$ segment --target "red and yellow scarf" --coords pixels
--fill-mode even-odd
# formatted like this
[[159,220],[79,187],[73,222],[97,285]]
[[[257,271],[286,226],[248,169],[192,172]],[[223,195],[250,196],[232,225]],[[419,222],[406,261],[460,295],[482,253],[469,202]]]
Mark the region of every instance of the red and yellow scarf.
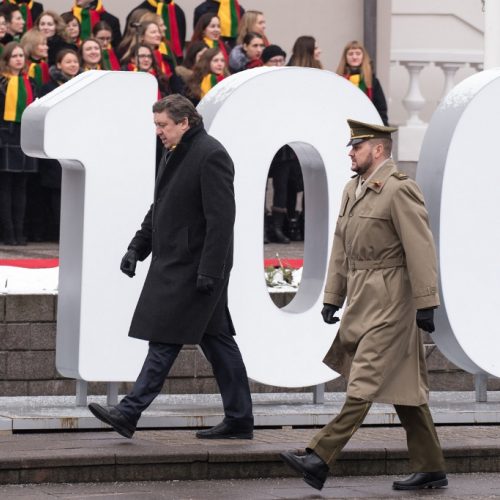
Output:
[[207,37],[203,37],[203,41],[208,48],[214,48],[219,49],[224,56],[226,63],[228,62],[229,58],[226,47],[223,41],[221,40],[213,40]]
[[148,2],[152,7],[156,8],[156,14],[163,18],[165,25],[165,37],[170,43],[173,52],[176,57],[182,57],[183,53],[182,48],[182,43],[180,37],[175,9],[175,3],[173,0],[168,4],[162,1],[152,0],[148,0]]
[[102,58],[101,65],[103,70],[119,71],[121,68],[118,58],[114,50],[110,44],[108,47],[102,50]]
[[209,73],[202,79],[200,87],[201,87],[201,97],[203,98],[214,86],[225,78],[224,75],[217,75],[213,73]]
[[5,106],[3,119],[7,121],[20,123],[22,115],[27,106],[33,102],[34,98],[32,88],[28,76],[23,74],[16,76],[6,74],[4,75],[8,80],[5,98]]
[[363,77],[358,73],[354,73],[356,74],[345,74],[344,77],[349,80],[349,81],[355,85],[368,96],[371,101],[373,97],[372,87],[367,87],[366,83]]
[[50,81],[49,66],[47,62],[43,60],[38,60],[30,59],[28,69],[28,76],[34,80],[38,87],[40,87]]
[[236,38],[238,33],[238,26],[240,19],[240,8],[237,0],[219,0],[220,5],[218,11],[218,16],[220,20],[221,28],[221,36],[225,37]]
[[83,8],[76,5],[76,0],[75,0],[75,4],[72,10],[73,15],[79,20],[81,27],[80,36],[81,40],[86,40],[92,36],[92,30],[95,25],[101,20],[101,15],[105,10],[102,4],[102,0],[98,0],[97,4],[95,9],[87,7]]
[[15,0],[7,0],[3,2],[13,4],[18,6],[25,22],[24,28],[24,32],[33,28],[33,21],[31,9],[32,9],[34,1],[32,0],[27,3],[22,2],[22,3]]
[[170,66],[159,49],[157,49],[153,51],[157,64],[163,74],[164,73],[169,79],[172,75],[172,71]]

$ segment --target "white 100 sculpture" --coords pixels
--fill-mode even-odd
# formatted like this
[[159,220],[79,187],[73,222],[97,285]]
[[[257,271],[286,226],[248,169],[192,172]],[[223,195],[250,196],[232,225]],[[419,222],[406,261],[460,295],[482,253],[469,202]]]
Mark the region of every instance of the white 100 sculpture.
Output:
[[[349,137],[347,117],[378,124],[382,122],[369,99],[347,80],[325,70],[290,68],[261,68],[237,74],[218,83],[199,105],[208,132],[222,142],[234,160],[237,215],[235,226],[235,256],[229,291],[229,304],[237,332],[237,338],[250,378],[263,383],[285,387],[309,386],[329,381],[338,375],[321,363],[338,329],[321,321],[322,294],[333,230],[342,190],[351,173],[346,144]],[[154,182],[154,131],[151,107],[156,97],[156,83],[150,75],[101,71],[84,73],[31,105],[24,113],[22,125],[22,148],[32,156],[59,159],[63,168],[63,181],[56,367],[62,375],[89,381],[135,381],[144,358],[148,343],[126,337],[149,262],[139,263],[136,277],[132,281],[118,270],[121,257],[152,201]],[[461,182],[470,183],[472,174],[465,179],[464,149],[469,144],[465,141],[453,167],[462,178],[454,184],[443,173],[447,154],[432,156],[438,140],[424,143],[423,167],[417,175],[427,197],[441,259],[443,305],[439,318],[435,341],[450,359],[466,370],[499,375],[499,365],[494,358],[492,320],[498,280],[494,260],[491,274],[483,273],[484,266],[469,264],[472,259],[479,264],[485,233],[477,241],[477,250],[460,263],[474,243],[463,245],[467,230],[480,234],[483,222],[479,217],[471,224],[488,189],[494,189],[496,172],[487,172],[488,181],[475,194],[472,208],[465,197],[460,212],[464,224],[458,252],[449,251],[458,236],[449,228],[463,223],[446,210],[458,208],[456,201],[463,194],[452,194]],[[299,158],[304,176],[306,227],[302,283],[294,300],[284,309],[277,309],[269,298],[263,275],[263,209],[268,168],[275,154],[285,143],[291,145]],[[462,106],[470,105],[484,89],[477,84],[467,100],[460,101]],[[473,285],[479,278],[492,286],[490,295]],[[488,83],[500,88],[500,74],[492,73]],[[463,327],[456,336],[452,313]],[[440,204],[440,185],[447,197],[447,205]],[[462,287],[457,287],[458,273],[464,273]],[[431,125],[434,135],[447,133]],[[478,150],[477,143],[470,146],[470,155]],[[79,116],[68,126],[67,116]],[[451,128],[456,122],[444,120]],[[477,304],[481,313],[472,312]],[[467,119],[465,111],[458,118]]]

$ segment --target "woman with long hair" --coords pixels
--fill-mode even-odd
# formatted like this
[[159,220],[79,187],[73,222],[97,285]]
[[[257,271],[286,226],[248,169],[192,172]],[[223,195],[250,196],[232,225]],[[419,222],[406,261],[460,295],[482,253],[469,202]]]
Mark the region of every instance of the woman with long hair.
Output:
[[136,9],[129,15],[123,36],[121,41],[117,49],[117,54],[122,61],[124,56],[128,53],[129,49],[138,42],[138,26],[143,15],[148,13],[149,11],[145,9]]
[[227,70],[225,58],[220,50],[214,48],[212,49],[207,49],[201,56],[199,60],[195,65],[193,69],[193,74],[188,83],[186,95],[195,105],[218,83],[230,74]]
[[98,70],[102,69],[102,51],[101,46],[98,41],[92,38],[89,38],[83,41],[78,50],[80,58],[80,64],[83,71],[94,70]]
[[113,32],[109,24],[104,21],[97,22],[92,29],[92,33],[95,40],[101,45],[102,55],[101,69],[106,70],[111,70],[116,71],[120,70],[121,66],[112,44],[113,38]]
[[237,45],[241,45],[246,34],[252,32],[262,35],[266,48],[269,44],[269,43],[265,33],[266,27],[266,21],[263,12],[255,10],[247,10],[240,20],[239,24],[237,41],[236,42]]
[[78,47],[81,43],[81,26],[79,21],[77,17],[71,12],[66,12],[60,15],[66,26],[65,32],[66,34],[66,39],[71,43]]
[[296,66],[323,69],[320,59],[321,51],[314,37],[310,36],[300,36],[294,43],[291,57],[288,63],[288,66]]
[[221,25],[219,17],[211,13],[206,13],[201,16],[195,26],[191,40],[191,44],[197,41],[203,41],[208,48],[212,48],[219,49],[224,56],[227,63],[229,60],[229,52],[227,47],[221,36]]
[[372,102],[379,113],[384,125],[388,125],[387,105],[384,93],[380,83],[372,71],[371,59],[368,53],[362,44],[357,41],[351,41],[345,46],[336,72],[340,75],[347,79],[365,93]]
[[203,41],[195,41],[190,44],[186,51],[186,55],[182,63],[176,66],[175,70],[169,82],[172,93],[177,93],[185,95],[187,82],[191,79],[193,72],[194,65],[198,62],[201,56],[205,51],[209,50]]
[[23,49],[18,42],[10,42],[5,47],[0,59],[0,152],[1,156],[0,167],[0,225],[2,229],[4,245],[26,245],[26,238],[24,232],[24,223],[26,204],[26,186],[28,173],[37,171],[37,163],[35,159],[26,156],[23,152],[20,145],[21,119],[23,113],[27,106],[34,100],[36,93],[35,85],[25,72],[26,60]]
[[[161,53],[160,47],[163,40],[163,35],[160,27],[155,21],[145,21],[140,23],[138,28],[137,39],[139,44],[146,44],[151,46],[158,66],[162,73],[166,75],[169,79],[172,74],[174,66],[173,61],[166,55]],[[122,59],[122,64],[126,64],[133,56],[136,52],[137,44],[134,42],[127,50]]]
[[48,48],[47,39],[45,35],[36,29],[32,29],[23,35],[20,43],[25,53],[26,59],[26,66],[29,77],[33,79],[38,88],[50,81],[49,66],[47,62],[48,56]]
[[48,56],[48,63],[51,67],[55,62],[57,54],[62,48],[69,48],[77,50],[76,45],[71,42],[67,35],[65,23],[60,15],[55,12],[50,10],[42,12],[35,22],[35,27],[47,37],[47,42],[49,47]]
[[247,69],[258,67],[263,65],[261,58],[265,46],[263,37],[264,36],[258,33],[250,32],[245,35],[242,44],[234,47],[230,54],[229,63],[230,72],[235,73]]

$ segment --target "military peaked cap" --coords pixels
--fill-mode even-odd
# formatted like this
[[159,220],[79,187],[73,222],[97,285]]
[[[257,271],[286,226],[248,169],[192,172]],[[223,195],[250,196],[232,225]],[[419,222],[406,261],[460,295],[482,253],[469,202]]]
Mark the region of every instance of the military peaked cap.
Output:
[[398,128],[366,123],[350,119],[347,120],[351,133],[351,138],[347,146],[352,146],[372,138],[391,138],[391,133],[395,132]]

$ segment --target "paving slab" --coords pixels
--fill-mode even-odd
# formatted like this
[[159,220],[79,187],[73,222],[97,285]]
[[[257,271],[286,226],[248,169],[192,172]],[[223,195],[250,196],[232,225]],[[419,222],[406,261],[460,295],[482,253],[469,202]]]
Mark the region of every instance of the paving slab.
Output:
[[[76,406],[76,398],[68,396],[38,396],[34,397],[0,397],[0,431],[10,428],[13,432],[35,430],[84,430],[105,428],[105,424],[95,419],[85,407]],[[326,393],[324,404],[313,404],[313,393],[253,393],[255,423],[257,427],[277,427],[288,426],[301,427],[325,425],[335,415],[339,412],[345,399],[345,393]],[[223,417],[221,398],[218,394],[192,394],[190,395],[160,395],[142,417],[139,424],[141,428],[194,428],[207,427],[217,424]],[[430,407],[436,424],[500,424],[500,392],[488,392],[488,403],[476,403],[474,392],[432,392],[430,396]],[[366,425],[391,425],[400,423],[392,405],[374,404],[365,421]],[[88,402],[96,402],[106,405],[106,396],[88,396]]]

